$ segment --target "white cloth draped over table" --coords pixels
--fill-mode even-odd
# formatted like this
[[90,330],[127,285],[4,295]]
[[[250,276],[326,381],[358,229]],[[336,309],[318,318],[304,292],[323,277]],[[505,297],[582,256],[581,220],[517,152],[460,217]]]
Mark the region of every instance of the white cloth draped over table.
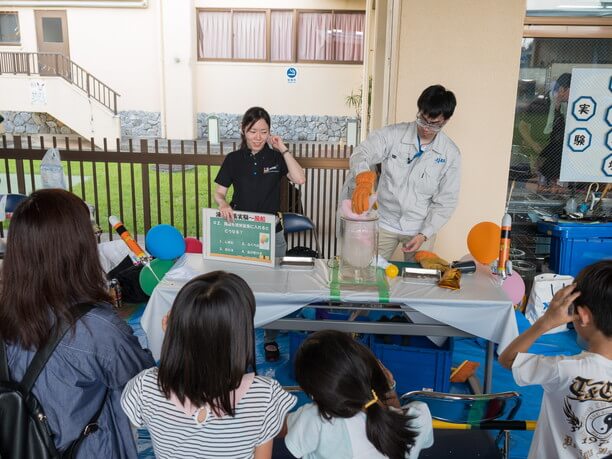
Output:
[[[185,254],[167,274],[153,292],[141,320],[141,324],[147,335],[150,348],[155,358],[159,358],[163,336],[161,325],[162,318],[169,311],[180,288],[189,280],[199,274],[217,270],[230,271],[244,278],[255,293],[257,305],[255,320],[256,327],[270,323],[316,301],[327,301],[330,296],[329,280],[330,272],[326,260],[316,260],[314,269],[300,269],[280,267],[272,268],[204,259],[201,254]],[[461,280],[461,289],[456,291],[441,288],[435,285],[404,282],[400,277],[390,280],[389,303],[401,304],[408,309],[418,311],[409,313],[412,320],[418,323],[438,321],[482,338],[498,343],[500,352],[519,334],[512,304],[501,288],[497,277],[489,273],[487,267],[480,267],[476,273],[463,276]],[[341,295],[342,301],[361,303],[379,303],[378,292],[343,291]]]

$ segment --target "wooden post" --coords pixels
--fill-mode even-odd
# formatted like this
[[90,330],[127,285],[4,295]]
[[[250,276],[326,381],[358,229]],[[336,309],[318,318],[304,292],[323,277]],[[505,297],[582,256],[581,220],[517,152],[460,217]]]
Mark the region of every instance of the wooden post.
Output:
[[[151,229],[151,200],[150,193],[149,170],[149,163],[141,163],[142,185],[143,213],[144,230],[145,234]],[[142,155],[148,153],[148,144],[146,139],[141,139],[140,144],[140,151]]]
[[21,136],[14,136],[13,139],[14,143],[14,147],[17,152],[15,161],[16,167],[17,183],[18,193],[22,194],[26,194],[25,177],[23,159],[18,159],[22,156],[18,153],[22,150]]

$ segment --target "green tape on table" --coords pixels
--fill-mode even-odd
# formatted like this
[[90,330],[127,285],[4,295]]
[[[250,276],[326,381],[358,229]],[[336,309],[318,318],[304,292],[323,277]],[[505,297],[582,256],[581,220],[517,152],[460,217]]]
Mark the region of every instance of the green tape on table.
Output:
[[377,268],[376,272],[378,289],[379,293],[379,303],[389,303],[389,287],[386,274],[384,269]]
[[340,301],[340,294],[339,271],[339,267],[338,263],[334,263],[334,264],[331,268],[330,292],[330,300],[338,302]]
[[[389,303],[389,287],[386,275],[384,269],[376,268],[376,281],[368,283],[361,283],[365,286],[375,286],[378,290],[379,299],[378,300],[379,303]],[[341,299],[341,285],[339,273],[339,264],[335,264],[331,266],[330,291],[330,300],[339,302]],[[358,283],[355,283],[354,285],[361,285]]]

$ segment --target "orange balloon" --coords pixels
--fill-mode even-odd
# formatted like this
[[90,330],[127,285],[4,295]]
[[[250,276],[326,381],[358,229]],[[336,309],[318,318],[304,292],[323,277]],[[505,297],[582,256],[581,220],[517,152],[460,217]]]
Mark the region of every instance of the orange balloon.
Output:
[[469,251],[475,260],[483,264],[489,264],[498,258],[501,230],[500,226],[492,222],[482,222],[475,225],[470,231],[467,238],[467,243]]

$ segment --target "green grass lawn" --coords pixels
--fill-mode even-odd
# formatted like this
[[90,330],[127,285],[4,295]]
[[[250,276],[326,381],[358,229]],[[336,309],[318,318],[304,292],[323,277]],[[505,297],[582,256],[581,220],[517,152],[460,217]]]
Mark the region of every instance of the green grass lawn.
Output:
[[[108,231],[108,215],[115,215],[121,218],[130,232],[144,235],[144,218],[143,205],[144,199],[142,181],[142,165],[137,165],[112,163],[108,163],[108,181],[105,164],[99,163],[83,162],[81,172],[81,164],[76,161],[62,161],[68,185],[68,176],[82,176],[81,182],[73,185],[72,191],[90,204],[96,205],[100,225],[104,231]],[[181,172],[176,165],[173,173],[159,171],[157,175],[155,168],[147,166],[149,171],[151,226],[161,223],[172,224],[185,234],[192,236],[200,236],[201,226],[196,230],[196,213],[201,212],[195,207],[218,207],[208,192],[208,180],[213,181],[218,171],[219,166],[198,166],[185,171],[184,184]],[[31,184],[31,174],[40,175],[40,161],[24,161],[24,167],[26,184]],[[7,173],[16,174],[16,160],[0,161],[0,177],[3,181],[7,180]],[[211,192],[214,192],[214,181],[211,185]],[[186,208],[186,218],[184,218],[183,208]]]

